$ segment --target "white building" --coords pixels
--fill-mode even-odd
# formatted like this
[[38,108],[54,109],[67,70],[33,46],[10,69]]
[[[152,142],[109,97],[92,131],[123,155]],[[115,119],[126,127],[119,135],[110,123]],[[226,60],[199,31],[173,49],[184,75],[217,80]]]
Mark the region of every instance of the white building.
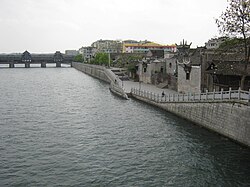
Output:
[[65,50],[65,55],[74,56],[75,56],[79,54],[77,50]]
[[82,54],[84,59],[84,61],[88,61],[92,59],[92,57],[93,59],[95,55],[97,50],[96,49],[96,48],[90,46],[88,47],[83,47],[79,49],[79,54]]
[[226,37],[221,37],[219,38],[213,38],[209,40],[209,41],[205,43],[205,47],[208,49],[215,49],[219,48],[220,44],[224,42],[226,39]]
[[96,48],[97,52],[104,53],[121,53],[122,51],[122,45],[121,41],[117,40],[99,40],[95,42],[90,45],[95,48]]

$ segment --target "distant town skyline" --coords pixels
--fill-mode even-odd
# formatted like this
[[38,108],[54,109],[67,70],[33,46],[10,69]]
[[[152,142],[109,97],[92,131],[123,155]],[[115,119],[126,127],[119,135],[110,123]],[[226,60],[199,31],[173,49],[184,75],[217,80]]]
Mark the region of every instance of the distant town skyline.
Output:
[[0,0],[0,25],[1,29],[0,36],[0,53],[22,52],[27,50],[33,53],[48,53],[58,51],[63,52],[70,49],[78,50],[81,46],[88,46],[95,41],[100,39],[121,40],[125,40],[129,39],[136,40],[147,40],[162,44],[170,44],[178,43],[184,39],[192,43],[192,47],[203,46],[211,38],[219,35],[215,21],[226,8],[227,4],[227,0],[188,0],[177,0],[173,1],[167,0],[128,0],[124,1],[116,0],[43,0],[39,1],[33,0]]

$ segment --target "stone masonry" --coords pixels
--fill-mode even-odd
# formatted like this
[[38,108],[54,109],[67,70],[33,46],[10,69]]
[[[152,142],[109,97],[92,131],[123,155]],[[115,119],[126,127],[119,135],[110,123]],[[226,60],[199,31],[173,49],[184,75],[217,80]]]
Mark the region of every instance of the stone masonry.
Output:
[[150,104],[154,105],[174,114],[204,127],[227,137],[240,143],[245,145],[250,146],[250,122],[249,118],[250,114],[250,109],[248,105],[238,103],[228,102],[199,102],[191,103],[193,102],[173,103],[175,102],[169,103],[158,103],[139,96],[133,95],[133,97]]

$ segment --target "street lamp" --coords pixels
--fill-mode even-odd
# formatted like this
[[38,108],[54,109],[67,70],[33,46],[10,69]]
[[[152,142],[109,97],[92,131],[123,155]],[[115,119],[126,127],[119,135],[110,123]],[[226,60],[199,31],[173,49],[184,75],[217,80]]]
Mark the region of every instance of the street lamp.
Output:
[[108,66],[110,69],[110,51],[108,54]]

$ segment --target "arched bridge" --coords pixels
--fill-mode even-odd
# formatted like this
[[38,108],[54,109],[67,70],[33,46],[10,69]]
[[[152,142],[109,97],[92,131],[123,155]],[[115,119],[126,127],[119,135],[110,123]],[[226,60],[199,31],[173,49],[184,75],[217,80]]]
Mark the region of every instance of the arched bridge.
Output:
[[25,64],[23,65],[27,68],[29,68],[31,64],[41,64],[41,67],[46,67],[46,64],[56,64],[56,67],[61,67],[61,64],[68,64],[72,66],[72,62],[74,58],[74,56],[62,54],[60,51],[56,51],[53,55],[53,53],[49,54],[32,54],[27,51],[23,52],[25,53],[11,54],[0,54],[0,64],[8,64],[10,68],[14,68],[16,64]]

